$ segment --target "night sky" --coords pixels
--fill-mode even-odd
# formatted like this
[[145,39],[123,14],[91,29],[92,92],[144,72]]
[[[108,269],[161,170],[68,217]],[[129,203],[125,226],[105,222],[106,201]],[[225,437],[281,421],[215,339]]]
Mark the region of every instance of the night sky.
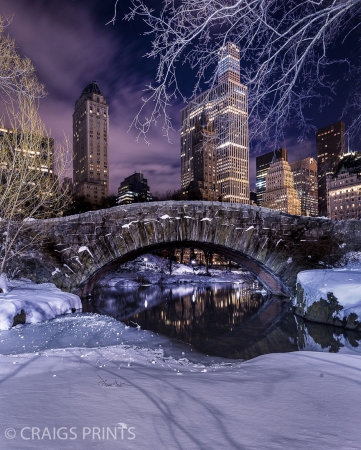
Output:
[[[180,188],[179,112],[183,105],[181,99],[174,101],[170,113],[175,131],[171,133],[171,143],[163,136],[161,124],[153,128],[148,136],[151,145],[146,144],[142,138],[137,142],[137,130],[129,128],[134,117],[141,106],[143,91],[148,83],[152,82],[156,67],[155,61],[142,57],[150,48],[150,38],[141,34],[146,30],[140,19],[130,22],[122,20],[123,14],[129,10],[130,2],[123,0],[118,3],[118,18],[114,25],[104,25],[113,17],[115,0],[1,0],[0,14],[15,15],[7,31],[15,40],[21,54],[30,58],[37,69],[38,78],[44,83],[48,94],[41,102],[41,115],[55,140],[61,140],[64,133],[72,139],[72,115],[75,103],[85,86],[92,80],[96,80],[109,105],[110,131],[110,191],[115,194],[121,181],[135,171],[141,171],[147,179],[152,193]],[[297,143],[297,130],[290,128],[283,146],[287,146],[290,162],[314,154],[315,148],[315,137],[310,135],[310,141]],[[321,114],[314,110],[311,115],[317,128],[327,125],[339,119],[342,107],[336,102]],[[181,81],[185,95],[190,95],[192,86],[192,71],[185,69]],[[255,187],[255,154],[251,153],[251,188]]]

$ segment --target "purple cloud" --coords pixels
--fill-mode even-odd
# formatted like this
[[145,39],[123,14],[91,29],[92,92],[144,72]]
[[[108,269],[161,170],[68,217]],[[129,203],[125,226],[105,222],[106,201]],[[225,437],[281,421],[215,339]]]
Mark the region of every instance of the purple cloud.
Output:
[[[116,193],[120,182],[135,171],[141,171],[147,178],[152,191],[163,191],[180,188],[180,162],[179,139],[177,132],[171,134],[172,145],[162,135],[161,127],[155,127],[150,132],[148,138],[151,143],[149,146],[141,139],[136,143],[137,131],[128,128],[141,105],[141,100],[146,84],[150,82],[153,67],[151,61],[141,57],[145,50],[121,33],[121,27],[105,26],[97,17],[91,8],[79,2],[64,2],[48,0],[33,0],[30,7],[27,0],[3,0],[1,14],[13,15],[13,20],[8,29],[9,34],[14,38],[21,54],[30,57],[36,68],[39,79],[45,84],[48,96],[42,100],[40,109],[41,115],[56,142],[63,138],[64,132],[72,139],[72,117],[75,102],[86,85],[93,80],[97,81],[109,104],[110,110],[110,189],[112,193]],[[178,120],[180,105],[174,107],[174,119],[175,127],[179,127]]]

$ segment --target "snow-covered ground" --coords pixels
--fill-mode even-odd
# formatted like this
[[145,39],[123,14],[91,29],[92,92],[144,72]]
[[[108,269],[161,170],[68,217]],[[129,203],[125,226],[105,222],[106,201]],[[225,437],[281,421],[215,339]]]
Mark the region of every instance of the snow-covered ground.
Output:
[[358,413],[361,391],[359,385],[361,373],[361,357],[348,354],[302,352],[266,355],[247,362],[234,361],[198,354],[192,347],[138,328],[130,328],[110,317],[79,313],[62,316],[42,323],[22,325],[0,333],[0,382],[1,386],[0,431],[0,448],[5,450],[44,449],[150,449],[296,449],[359,449],[361,440]]
[[9,355],[40,352],[52,349],[61,349],[70,347],[97,348],[118,345],[143,349],[162,350],[165,356],[171,356],[178,359],[186,355],[189,360],[206,364],[225,361],[223,358],[209,357],[198,352],[188,344],[183,343],[149,331],[143,330],[139,327],[131,327],[111,317],[98,314],[76,313],[60,316],[53,320],[27,325],[19,325],[9,330],[0,331],[0,354]]
[[13,326],[14,318],[20,314],[24,323],[36,323],[51,319],[59,315],[73,312],[76,310],[81,310],[81,301],[79,297],[73,294],[63,292],[51,283],[36,284],[26,279],[10,280],[8,283],[9,292],[0,294],[0,330],[7,330]]
[[[33,323],[0,332],[0,383],[1,387],[0,430],[0,448],[5,450],[44,449],[120,449],[233,449],[348,450],[361,449],[361,429],[359,422],[361,356],[353,354],[302,352],[266,355],[244,362],[199,355],[192,347],[141,329],[128,327],[112,318],[94,314],[70,314],[51,320],[45,319],[79,306],[76,299],[69,300],[68,309],[59,307],[63,298],[52,285],[31,287],[31,294],[21,283],[5,296],[21,310],[31,304],[29,319],[34,309]],[[303,342],[303,347],[324,350],[311,338]],[[50,307],[49,298],[58,298]],[[353,351],[345,346],[343,351]]]
[[4,449],[105,449],[239,449],[325,449],[360,449],[361,435],[359,420],[361,356],[305,352],[266,355],[244,363],[204,365],[164,356],[162,350],[138,349],[121,345],[102,348],[84,349],[74,348],[0,357],[0,379],[2,388],[0,446]]

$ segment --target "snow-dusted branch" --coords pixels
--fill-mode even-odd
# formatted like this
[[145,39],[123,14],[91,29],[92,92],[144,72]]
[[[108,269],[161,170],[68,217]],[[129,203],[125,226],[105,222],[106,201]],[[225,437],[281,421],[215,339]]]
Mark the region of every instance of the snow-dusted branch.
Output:
[[[124,19],[130,20],[139,17],[149,26],[145,36],[151,36],[152,49],[144,56],[157,59],[158,65],[153,84],[148,86],[141,110],[135,118],[133,124],[139,131],[139,135],[146,135],[152,123],[162,120],[164,132],[168,134],[171,124],[168,112],[173,100],[179,97],[186,100],[180,86],[183,65],[187,64],[195,71],[193,96],[197,95],[206,83],[211,88],[216,82],[219,49],[229,41],[239,46],[242,69],[242,83],[248,86],[251,137],[266,138],[272,133],[276,141],[282,135],[282,131],[291,118],[296,120],[301,130],[305,130],[309,124],[303,112],[314,98],[318,98],[321,107],[328,103],[336,85],[326,78],[331,64],[347,62],[343,60],[333,61],[328,58],[328,49],[337,37],[346,36],[360,24],[361,0],[289,0],[201,0],[165,1],[161,10],[153,10],[143,0],[133,0],[131,10]],[[146,110],[151,112],[144,117]]]
[[112,19],[108,22],[107,21],[106,25],[110,24],[110,23],[114,25],[117,17],[117,9],[118,1],[120,0],[116,0],[115,2],[114,11],[114,15]]

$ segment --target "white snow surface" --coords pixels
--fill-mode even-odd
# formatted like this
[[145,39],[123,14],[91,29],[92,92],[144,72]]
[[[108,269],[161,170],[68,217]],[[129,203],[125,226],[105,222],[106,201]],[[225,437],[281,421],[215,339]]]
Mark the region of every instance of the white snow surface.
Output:
[[263,449],[324,449],[351,450],[360,448],[361,430],[359,419],[361,360],[360,356],[305,352],[266,355],[244,363],[205,365],[165,356],[162,350],[141,349],[119,345],[92,349],[71,348],[10,356],[0,355],[0,380],[2,387],[2,397],[0,413],[1,427],[0,441],[3,449],[99,449],[205,449],[209,450],[230,449],[258,450]]
[[130,226],[131,224],[139,222],[138,220],[134,220],[136,221],[131,221],[131,222],[122,226],[122,228],[130,228]]
[[92,254],[87,246],[81,246],[80,248],[79,246],[78,253],[83,253],[81,252],[87,251],[94,260],[94,258]]
[[352,313],[356,313],[361,321],[361,293],[360,289],[361,283],[361,266],[350,266],[348,267],[331,269],[302,271],[297,276],[297,283],[299,283],[304,291],[304,298],[306,302],[306,308],[310,307],[313,303],[321,299],[327,300],[327,294],[332,292],[343,309],[334,315],[341,319]]
[[54,284],[50,283],[37,284],[25,279],[13,280],[8,282],[9,292],[0,294],[0,330],[7,330],[11,328],[13,324],[14,317],[23,310],[26,315],[26,323],[36,323],[55,318],[57,316],[63,314],[71,313],[72,309],[81,310],[82,307],[80,298],[76,295],[61,291]]
[[[70,347],[95,348],[106,347],[120,344],[129,347],[154,350],[162,350],[166,357],[171,356],[178,359],[186,357],[191,361],[208,365],[225,361],[222,357],[208,356],[200,353],[190,345],[153,332],[136,327],[131,327],[109,316],[90,313],[76,313],[61,316],[49,321],[27,325],[18,325],[6,331],[0,331],[0,354],[7,355],[24,353],[39,352]],[[226,360],[230,363],[235,360]]]

